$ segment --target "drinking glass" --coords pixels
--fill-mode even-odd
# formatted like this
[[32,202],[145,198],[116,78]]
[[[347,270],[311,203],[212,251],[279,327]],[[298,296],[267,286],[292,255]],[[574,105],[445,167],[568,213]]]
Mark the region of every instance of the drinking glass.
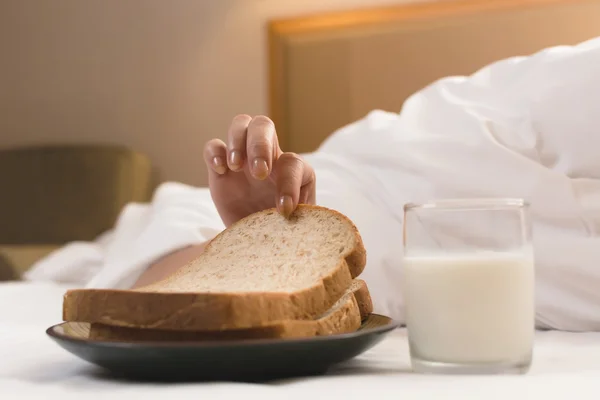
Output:
[[530,368],[535,328],[534,290],[534,261],[528,203],[520,199],[459,199],[437,201],[424,204],[409,204],[404,207],[403,256],[404,293],[411,363],[414,371],[424,373],[524,373]]

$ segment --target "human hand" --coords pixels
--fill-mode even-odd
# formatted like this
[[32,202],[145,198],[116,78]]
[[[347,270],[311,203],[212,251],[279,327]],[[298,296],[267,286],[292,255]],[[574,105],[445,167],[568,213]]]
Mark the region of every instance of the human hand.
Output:
[[238,115],[233,119],[228,132],[226,143],[219,139],[213,139],[207,142],[204,148],[204,158],[208,168],[209,186],[212,198],[226,227],[249,215],[275,206],[281,214],[287,217],[294,211],[298,204],[315,204],[316,181],[314,170],[299,155],[281,150],[274,124],[268,117],[262,116],[251,117],[247,115]]

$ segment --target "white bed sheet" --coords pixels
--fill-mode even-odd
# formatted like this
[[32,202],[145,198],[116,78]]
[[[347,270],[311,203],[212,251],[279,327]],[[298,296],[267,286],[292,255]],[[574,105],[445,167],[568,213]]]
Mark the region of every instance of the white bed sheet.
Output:
[[372,350],[333,371],[328,376],[297,379],[267,384],[210,383],[186,384],[155,384],[129,383],[101,378],[96,367],[69,354],[47,338],[44,331],[49,326],[60,321],[62,296],[67,287],[48,283],[0,283],[0,399],[42,398],[79,399],[144,399],[175,398],[179,400],[194,399],[212,399],[259,396],[261,400],[273,398],[340,398],[349,399],[366,397],[417,399],[443,398],[448,399],[519,399],[523,398],[566,399],[598,399],[600,395],[600,333],[537,332],[534,362],[529,374],[520,376],[452,376],[419,375],[410,373],[406,330],[397,330]]

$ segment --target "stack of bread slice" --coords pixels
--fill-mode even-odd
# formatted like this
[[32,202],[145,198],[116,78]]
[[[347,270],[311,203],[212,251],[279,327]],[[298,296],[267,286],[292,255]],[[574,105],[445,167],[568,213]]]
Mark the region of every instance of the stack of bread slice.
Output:
[[300,205],[288,219],[271,209],[250,215],[225,230],[209,243],[201,256],[162,281],[134,290],[79,289],[68,291],[64,296],[63,317],[65,321],[90,323],[90,338],[96,340],[143,341],[177,340],[182,341],[281,338],[296,338],[354,332],[372,311],[371,299],[365,282],[356,278],[362,273],[366,263],[366,252],[357,229],[347,217],[333,210],[316,206]]

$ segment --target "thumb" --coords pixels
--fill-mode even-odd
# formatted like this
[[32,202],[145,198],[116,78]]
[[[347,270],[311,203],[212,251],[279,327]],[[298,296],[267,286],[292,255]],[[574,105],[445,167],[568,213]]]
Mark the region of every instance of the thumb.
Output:
[[314,202],[314,190],[315,176],[314,171],[310,165],[306,163],[298,154],[292,153],[282,153],[280,157],[276,161],[273,173],[277,196],[276,202],[278,211],[287,218],[295,210],[301,200],[306,201]]

